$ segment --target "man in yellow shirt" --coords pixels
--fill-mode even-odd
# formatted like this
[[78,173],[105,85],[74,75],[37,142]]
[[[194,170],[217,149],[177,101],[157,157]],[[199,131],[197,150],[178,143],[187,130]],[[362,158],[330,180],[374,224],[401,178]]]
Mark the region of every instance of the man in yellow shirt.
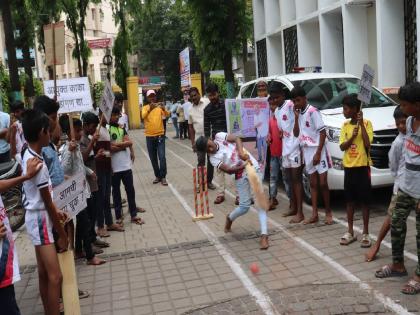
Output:
[[154,172],[155,178],[153,184],[161,183],[162,185],[167,186],[166,176],[167,172],[165,150],[165,133],[163,119],[169,114],[162,103],[157,103],[156,91],[152,90],[147,90],[146,96],[149,104],[142,107],[141,116],[144,122],[147,147]]
[[361,204],[363,217],[363,233],[361,241],[361,247],[366,248],[371,246],[371,242],[368,231],[369,219],[369,210],[368,206],[369,202],[371,187],[370,169],[371,161],[369,152],[371,144],[373,140],[373,130],[371,122],[363,118],[363,114],[360,109],[361,103],[357,98],[357,94],[351,94],[343,98],[343,113],[345,117],[350,120],[344,122],[341,130],[340,139],[340,148],[344,153],[343,163],[345,176],[344,177],[344,187],[346,199],[348,230],[342,237],[340,241],[340,245],[348,245],[358,239],[354,235],[353,226],[354,206],[357,201]]

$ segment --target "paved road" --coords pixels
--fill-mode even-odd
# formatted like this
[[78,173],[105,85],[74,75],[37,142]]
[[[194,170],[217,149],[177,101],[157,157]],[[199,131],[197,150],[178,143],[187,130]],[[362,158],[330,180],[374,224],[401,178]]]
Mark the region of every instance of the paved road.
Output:
[[[283,314],[351,314],[360,313],[399,314],[420,313],[420,298],[402,295],[399,290],[408,279],[377,280],[373,272],[391,259],[389,237],[381,250],[379,260],[369,263],[364,262],[364,251],[357,242],[347,247],[339,246],[339,239],[345,231],[345,215],[342,195],[334,193],[333,204],[336,220],[334,225],[326,226],[321,223],[313,226],[291,225],[280,214],[288,208],[288,202],[282,196],[278,209],[269,213],[269,227],[271,246],[268,251],[259,251],[258,219],[255,210],[234,222],[233,233],[226,235],[223,231],[225,216],[234,207],[233,182],[229,184],[227,199],[222,205],[211,205],[215,218],[204,222],[193,223],[190,216],[193,208],[192,167],[197,162],[187,140],[167,140],[167,155],[169,188],[151,184],[154,176],[146,154],[145,139],[141,131],[135,131],[130,133],[136,144],[136,160],[134,168],[137,203],[148,210],[143,217],[146,221],[145,226],[133,226],[127,220],[125,233],[113,232],[109,240],[112,246],[106,250],[104,257],[110,261],[106,265],[95,267],[87,266],[81,261],[77,261],[77,272],[80,289],[90,290],[91,296],[81,301],[82,314]],[[17,299],[23,314],[43,314],[37,283],[34,254],[23,229],[15,234],[23,273],[22,280],[16,286]],[[374,191],[374,203],[370,228],[372,234],[377,233],[382,222],[389,198],[389,189]],[[406,248],[406,264],[409,271],[413,271],[417,260],[416,253],[414,217],[410,217]],[[248,269],[252,263],[257,263],[260,269],[259,274],[254,274]],[[357,214],[355,222],[357,233],[361,227],[361,217]],[[215,193],[211,190],[209,194],[211,202],[215,197]],[[305,206],[305,213],[309,216],[310,208]]]

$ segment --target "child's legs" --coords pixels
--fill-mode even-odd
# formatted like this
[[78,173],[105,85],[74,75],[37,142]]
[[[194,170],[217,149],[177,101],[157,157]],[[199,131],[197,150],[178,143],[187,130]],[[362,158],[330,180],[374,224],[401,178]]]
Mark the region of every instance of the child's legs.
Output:
[[318,174],[315,170],[315,172],[311,174],[308,174],[310,182],[311,193],[313,217],[318,216]]
[[348,232],[353,235],[354,235],[353,227],[354,209],[354,203],[348,202],[346,204],[347,219],[348,225]]
[[238,217],[243,215],[247,213],[250,207],[251,203],[251,192],[250,185],[248,179],[249,178],[244,177],[236,180],[236,185],[239,197],[239,206],[232,211],[229,215],[229,220],[233,221]]
[[287,172],[285,167],[282,166],[282,157],[280,161],[282,179],[285,191],[290,201],[292,196],[291,192],[290,177],[290,172]]
[[[86,258],[87,260],[91,260],[94,256],[94,254],[92,248],[90,233],[89,229],[90,223],[88,213],[87,214],[87,209],[85,209],[80,212],[76,217],[77,221],[76,232],[76,242],[79,237],[79,242],[81,243],[82,247],[85,252]],[[75,251],[78,251],[77,246]],[[81,252],[81,247],[80,250]]]
[[[259,208],[258,209],[258,215],[260,224],[261,234],[264,235],[268,235],[267,220],[267,214],[266,210]],[[257,175],[262,183],[263,179],[264,174],[258,170]],[[248,190],[251,194],[251,189]],[[249,188],[250,188],[249,181],[248,182]]]
[[279,157],[271,157],[270,162],[270,179],[269,192],[270,198],[275,198],[277,195],[278,178],[280,167],[280,165],[281,161]]
[[35,246],[35,249],[38,267],[39,279],[39,286],[41,297],[43,302],[46,315],[54,315],[59,314],[59,301],[61,290],[62,276],[54,243],[49,245],[39,246]]
[[124,185],[127,196],[129,210],[132,218],[137,216],[137,207],[135,197],[135,190],[133,180],[133,175],[131,170],[128,170],[120,173],[122,173],[122,181]]
[[293,190],[292,190],[296,206],[297,212],[298,214],[303,215],[302,204],[302,195],[303,191],[302,182],[302,167],[291,168],[291,179]]
[[122,207],[121,192],[120,188],[121,184],[122,174],[124,172],[117,172],[112,174],[112,193],[115,211],[115,215],[117,220],[121,219],[122,215]]
[[17,304],[16,300],[15,295],[14,285],[9,285],[9,286],[2,288],[0,288],[0,302],[1,312],[2,314],[15,315],[20,315],[20,311]]
[[319,185],[323,198],[326,213],[330,213],[331,212],[330,203],[330,192],[328,184],[328,171],[325,172],[319,175]]

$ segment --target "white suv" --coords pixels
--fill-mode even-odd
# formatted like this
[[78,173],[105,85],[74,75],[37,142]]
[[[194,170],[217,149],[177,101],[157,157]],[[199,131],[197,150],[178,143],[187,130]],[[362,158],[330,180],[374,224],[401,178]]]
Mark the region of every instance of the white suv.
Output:
[[[306,91],[309,104],[317,107],[320,111],[327,129],[328,142],[327,147],[333,161],[333,166],[328,175],[328,182],[331,190],[344,190],[344,173],[342,163],[343,153],[339,147],[339,141],[340,129],[345,119],[342,113],[342,98],[351,93],[357,93],[359,89],[359,79],[352,75],[341,73],[295,73],[284,75],[261,78],[245,83],[240,89],[238,98],[256,98],[256,83],[262,80],[266,81],[269,86],[271,81],[276,81],[284,85],[287,99],[289,93],[294,86],[302,86]],[[374,133],[374,137],[371,149],[371,156],[373,163],[371,170],[372,187],[381,187],[393,185],[393,178],[388,167],[388,152],[392,142],[398,133],[393,117],[393,112],[397,104],[391,99],[374,87],[370,103],[363,107],[364,117],[372,122]],[[306,201],[310,202],[310,186],[306,174],[304,174],[303,181]]]

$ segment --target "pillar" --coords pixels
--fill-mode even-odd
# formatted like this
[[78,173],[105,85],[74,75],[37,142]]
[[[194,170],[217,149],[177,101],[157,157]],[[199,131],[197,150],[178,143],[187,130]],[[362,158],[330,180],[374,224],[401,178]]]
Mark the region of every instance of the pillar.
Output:
[[139,129],[140,127],[140,110],[139,106],[138,85],[138,78],[137,76],[133,76],[126,79],[127,87],[128,108],[128,112],[129,124],[130,129]]

